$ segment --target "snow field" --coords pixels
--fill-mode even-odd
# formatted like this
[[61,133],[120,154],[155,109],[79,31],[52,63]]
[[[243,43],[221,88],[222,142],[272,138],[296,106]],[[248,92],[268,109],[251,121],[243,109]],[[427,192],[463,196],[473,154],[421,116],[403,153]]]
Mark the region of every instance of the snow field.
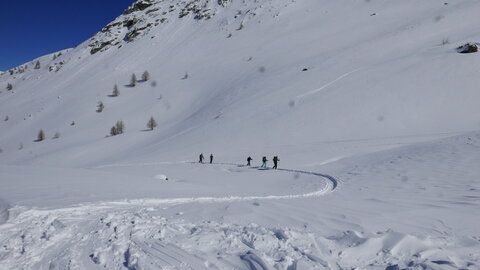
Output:
[[449,237],[438,238],[407,235],[390,230],[373,234],[349,231],[337,235],[321,236],[314,231],[293,229],[286,227],[265,227],[254,224],[242,225],[211,221],[192,223],[183,219],[183,212],[176,212],[175,216],[166,218],[164,213],[169,206],[151,207],[131,204],[120,206],[84,206],[55,210],[27,210],[18,214],[12,222],[3,226],[0,238],[3,244],[0,253],[0,257],[7,269],[16,269],[15,264],[30,269],[250,269],[349,269],[364,265],[371,269],[404,269],[453,269],[464,267],[471,269],[474,264],[467,261],[478,261],[477,244],[464,240],[453,239]]
[[[199,197],[118,200],[77,204],[70,207],[57,207],[67,202],[61,196],[48,208],[35,208],[17,206],[11,209],[9,221],[0,227],[0,240],[5,243],[0,256],[6,265],[22,265],[28,269],[97,269],[232,269],[407,269],[479,269],[480,234],[477,227],[478,215],[472,215],[479,207],[478,182],[475,169],[479,156],[480,136],[477,132],[426,143],[421,143],[365,155],[346,158],[320,165],[323,171],[330,172],[342,180],[332,194],[320,197],[287,196]],[[225,191],[221,182],[226,181],[228,185],[242,183],[238,177],[251,173],[257,177],[252,182],[257,184],[253,190],[247,185],[249,191],[255,193],[270,179],[279,182],[269,184],[270,189],[278,188],[277,193],[292,191],[291,187],[283,185],[279,175],[284,175],[286,181],[303,187],[308,193],[310,176],[318,182],[334,183],[325,178],[309,174],[293,177],[298,170],[277,171],[271,170],[264,171],[233,164],[200,164],[193,162],[154,162],[150,163],[102,165],[95,169],[107,173],[130,173],[149,176],[151,181],[163,184],[163,192],[170,194],[179,192],[167,184],[174,180],[176,184],[200,181],[186,186],[194,194],[202,193],[199,184]],[[169,176],[169,181],[154,179],[160,170]],[[228,190],[246,194],[245,184]],[[459,181],[449,181],[452,176],[459,176]],[[217,182],[218,175],[223,175],[222,180]],[[249,183],[248,176],[243,183]]]
[[[195,162],[181,162],[167,162],[132,164],[121,164],[103,165],[93,169],[56,169],[32,168],[18,173],[19,168],[15,166],[6,166],[1,168],[0,177],[5,180],[0,183],[0,188],[5,192],[4,199],[25,206],[62,207],[62,206],[88,203],[85,198],[95,204],[105,201],[127,204],[137,201],[150,205],[201,202],[217,202],[267,200],[305,198],[325,195],[335,190],[339,182],[332,176],[313,172],[280,168],[276,170],[266,170],[232,163],[216,164],[199,164]],[[39,174],[52,176],[31,184],[31,178]],[[20,191],[16,188],[19,184],[26,186]],[[168,174],[169,181],[162,179]],[[69,177],[66,172],[70,173]]]
[[[480,40],[478,1],[414,1],[285,0],[229,1],[221,8],[216,1],[208,1],[216,15],[207,21],[195,21],[192,14],[178,19],[182,1],[157,1],[158,14],[141,12],[118,17],[119,29],[94,36],[99,43],[118,33],[119,44],[91,56],[90,40],[64,52],[56,61],[66,61],[57,73],[48,71],[53,55],[40,56],[41,70],[30,65],[26,72],[9,76],[9,71],[0,75],[0,87],[12,82],[14,89],[0,93],[0,120],[9,115],[9,120],[0,123],[0,268],[25,269],[283,269],[479,270],[480,266],[480,183],[479,86],[480,54],[460,55],[455,50],[456,46]],[[122,35],[131,30],[122,24],[135,16],[141,25],[155,22],[165,16],[165,21],[127,44]],[[239,165],[249,155],[257,166],[262,155],[281,157],[280,170],[260,170]],[[214,153],[216,165],[201,165],[191,161],[200,153]],[[138,76],[147,69],[153,79],[127,88],[132,72]],[[126,122],[125,134],[105,137],[118,119]],[[159,124],[155,131],[146,131],[146,121],[153,115]],[[40,128],[48,134],[46,141],[34,142]],[[109,97],[115,84],[119,85],[121,96]],[[95,112],[98,100],[106,104],[103,113]],[[50,139],[57,130],[61,138]]]

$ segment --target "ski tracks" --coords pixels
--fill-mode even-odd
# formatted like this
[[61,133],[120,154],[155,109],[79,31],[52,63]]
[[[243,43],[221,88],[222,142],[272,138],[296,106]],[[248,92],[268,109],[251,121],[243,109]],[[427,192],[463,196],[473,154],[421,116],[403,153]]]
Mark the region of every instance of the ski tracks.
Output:
[[[296,199],[322,196],[333,192],[338,186],[338,180],[334,177],[330,175],[316,172],[292,169],[287,169],[282,168],[275,170],[277,171],[289,173],[297,175],[303,174],[316,176],[324,180],[325,184],[322,189],[311,192],[299,194],[281,195],[251,196],[239,196],[217,197],[186,197],[182,198],[148,199],[127,200],[99,203],[103,206],[122,205],[137,205],[152,206],[166,204],[176,204],[201,203],[213,203],[236,202],[247,201],[270,200],[277,200]],[[195,162],[182,161],[178,162],[160,162],[131,164],[117,164],[103,165],[95,168],[129,167],[140,166],[146,166],[182,164],[196,164]],[[214,165],[234,166],[238,168],[245,168],[255,170],[273,170],[271,169],[262,169],[258,167],[247,167],[244,165],[233,163],[215,163]]]
[[361,70],[362,70],[362,68],[358,68],[358,69],[353,70],[342,75],[331,81],[316,89],[310,91],[306,93],[296,96],[294,100],[295,104],[299,103],[302,100],[307,97],[315,94],[320,92],[341,80]]
[[[286,250],[282,254],[287,254],[294,250],[288,243],[288,236],[272,229],[260,228],[255,225],[244,226],[211,222],[193,224],[180,220],[167,220],[156,212],[159,206],[199,203],[220,203],[271,200],[283,200],[315,197],[328,194],[335,190],[338,184],[334,177],[320,173],[289,169],[278,169],[279,173],[304,174],[317,176],[325,182],[321,189],[307,193],[286,195],[246,196],[167,198],[163,199],[143,199],[90,203],[57,209],[29,209],[19,206],[11,208],[9,221],[0,226],[0,264],[8,266],[4,269],[74,269],[126,269],[130,270],[145,269],[222,269],[233,266],[239,269],[270,269],[271,260],[265,261],[265,252],[271,253],[267,258],[281,256],[267,247],[274,245],[282,245]],[[304,255],[295,251],[295,257],[288,256],[278,263],[284,269],[296,269],[296,260]],[[261,253],[254,252],[258,245],[267,249]],[[243,167],[238,164],[219,164],[217,165]],[[118,164],[108,166],[134,166]],[[249,239],[249,245],[245,244],[245,239]],[[254,170],[259,168],[248,168]]]

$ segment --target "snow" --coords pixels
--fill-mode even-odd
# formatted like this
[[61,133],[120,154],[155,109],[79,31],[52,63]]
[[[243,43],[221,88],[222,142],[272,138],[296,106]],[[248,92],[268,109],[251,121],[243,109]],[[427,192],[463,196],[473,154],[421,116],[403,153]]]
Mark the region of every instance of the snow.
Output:
[[0,200],[0,224],[2,224],[6,222],[9,218],[9,211],[10,205],[5,201],[1,199]]
[[[226,1],[223,7],[213,0],[205,4],[210,19],[194,20],[194,14],[178,17],[189,1],[156,1],[148,9],[119,16],[108,29],[54,59],[52,54],[31,61],[13,73],[0,73],[0,87],[12,82],[13,91],[0,91],[0,241],[0,265],[6,269],[441,269],[480,269],[480,171],[477,164],[480,159],[479,80],[480,54],[458,54],[455,48],[480,39],[477,21],[480,4],[476,1],[363,1],[289,0]],[[262,155],[271,158],[279,155],[279,170],[259,169]],[[139,78],[148,69],[152,79],[127,88],[132,72]],[[127,125],[124,135],[106,136],[119,119]],[[197,164],[198,154],[214,155],[214,164]],[[129,43],[124,38],[126,34],[151,24]],[[145,125],[152,115],[159,125],[151,132]],[[39,129],[45,130],[47,140],[35,142]],[[92,48],[107,41],[112,43],[92,55]],[[102,113],[95,112],[99,100],[106,105]],[[109,97],[116,83],[121,95]],[[135,19],[137,25],[128,27],[122,23]],[[245,166],[247,156],[253,157],[252,167]],[[41,63],[41,69],[33,69],[37,60]],[[52,140],[56,131],[61,137]]]

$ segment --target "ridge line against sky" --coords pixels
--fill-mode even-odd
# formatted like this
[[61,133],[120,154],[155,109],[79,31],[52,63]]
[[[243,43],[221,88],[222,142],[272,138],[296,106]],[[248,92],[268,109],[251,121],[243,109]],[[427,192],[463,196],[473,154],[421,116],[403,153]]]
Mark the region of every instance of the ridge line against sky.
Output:
[[0,31],[3,37],[0,43],[0,70],[4,71],[16,67],[41,56],[65,49],[74,47],[88,39],[117,17],[136,0],[83,0],[79,1],[67,0],[26,0],[22,1],[4,1],[0,6]]

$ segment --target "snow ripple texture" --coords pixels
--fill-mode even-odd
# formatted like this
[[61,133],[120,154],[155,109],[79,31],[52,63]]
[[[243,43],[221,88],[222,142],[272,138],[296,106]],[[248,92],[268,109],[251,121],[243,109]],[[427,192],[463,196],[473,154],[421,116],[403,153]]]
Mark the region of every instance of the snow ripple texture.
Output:
[[182,219],[180,212],[178,219],[168,219],[159,214],[155,208],[132,204],[120,206],[83,206],[66,209],[48,210],[37,210],[33,209],[21,212],[7,224],[2,225],[0,236],[1,243],[0,260],[7,269],[251,269],[284,269],[288,270],[301,269],[351,269],[360,263],[364,265],[379,266],[368,269],[453,269],[458,269],[454,261],[438,260],[428,260],[424,258],[446,257],[457,249],[448,243],[449,239],[422,239],[392,231],[380,232],[374,235],[351,231],[342,234],[325,237],[306,230],[302,231],[285,228],[267,228],[256,224],[240,225],[207,221],[194,223]]

